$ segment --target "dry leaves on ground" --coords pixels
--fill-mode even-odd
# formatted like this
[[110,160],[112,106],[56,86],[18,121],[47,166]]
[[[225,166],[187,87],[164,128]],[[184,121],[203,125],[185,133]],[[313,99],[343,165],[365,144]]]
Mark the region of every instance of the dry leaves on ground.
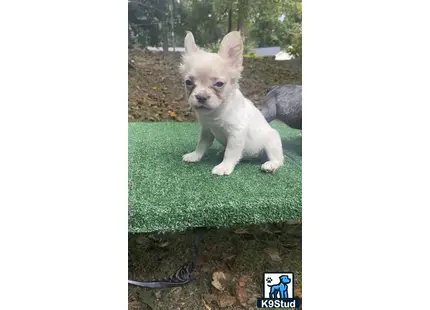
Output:
[[218,303],[221,308],[224,308],[233,306],[236,302],[236,297],[227,294],[223,294],[218,296]]
[[227,286],[227,278],[225,274],[221,271],[216,271],[218,272],[214,272],[212,276],[213,280],[211,283],[215,288],[221,291],[224,291]]
[[235,230],[234,233],[239,234],[249,234],[249,232],[247,228],[239,228]]
[[294,296],[299,298],[302,299],[302,288],[299,286],[295,286],[294,289]]
[[237,299],[242,306],[246,306],[248,299],[248,295],[246,289],[246,285],[250,280],[251,279],[250,277],[246,275],[242,275],[238,280],[236,283],[235,291]]
[[264,251],[268,254],[271,260],[277,262],[281,262],[282,260],[281,256],[280,258],[279,250],[274,248],[266,248]]
[[217,296],[214,294],[204,294],[203,297],[204,301],[209,305],[213,302],[217,302]]
[[204,299],[202,300],[206,310],[211,310],[212,309]]
[[128,310],[139,310],[140,308],[140,303],[137,301],[132,301],[128,303]]
[[[134,49],[129,51],[128,93],[129,121],[196,121],[195,114],[191,112],[184,94],[183,80],[177,67],[181,60],[180,53],[158,53]],[[264,98],[266,89],[273,86],[283,84],[301,84],[301,69],[294,66],[292,62],[288,61],[279,62],[269,58],[244,58],[244,71],[240,83],[241,90],[245,96],[259,106]]]

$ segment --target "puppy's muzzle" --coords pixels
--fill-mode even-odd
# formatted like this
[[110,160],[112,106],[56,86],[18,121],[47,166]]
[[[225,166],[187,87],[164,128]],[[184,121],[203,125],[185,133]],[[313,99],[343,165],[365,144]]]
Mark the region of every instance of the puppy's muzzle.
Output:
[[199,95],[195,95],[195,97],[198,103],[202,104],[206,103],[206,102],[208,98],[208,96],[197,94]]

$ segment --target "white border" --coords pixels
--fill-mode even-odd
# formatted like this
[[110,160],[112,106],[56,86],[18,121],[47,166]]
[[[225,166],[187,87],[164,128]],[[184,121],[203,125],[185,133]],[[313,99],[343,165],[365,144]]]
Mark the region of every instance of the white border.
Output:
[[428,298],[429,260],[428,242],[429,230],[429,150],[429,83],[428,11],[423,2],[379,1],[317,1],[303,0],[303,116],[303,302],[305,309],[391,309],[405,307],[412,309],[430,309]]
[[0,134],[1,138],[0,181],[0,225],[1,247],[0,279],[1,287],[0,309],[127,309],[127,83],[127,3],[122,1],[74,1],[73,2],[43,1],[11,1],[0,4],[1,51],[0,56]]
[[[1,309],[41,308],[47,309],[127,309],[127,64],[127,10],[125,2],[83,1],[62,3],[57,1],[7,1],[0,5],[1,54],[0,61],[0,132],[1,150],[0,165]],[[303,296],[306,309],[360,309],[366,306],[376,309],[407,305],[412,309],[428,309],[427,286],[429,277],[428,224],[429,129],[428,54],[428,10],[421,1],[304,1],[303,68],[304,100],[303,166]]]

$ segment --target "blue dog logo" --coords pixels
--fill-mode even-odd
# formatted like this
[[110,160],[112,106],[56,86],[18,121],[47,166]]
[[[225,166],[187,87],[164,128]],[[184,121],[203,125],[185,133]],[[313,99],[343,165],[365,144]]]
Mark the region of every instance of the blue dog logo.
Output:
[[[288,284],[291,283],[291,279],[286,275],[282,275],[279,277],[280,281],[278,284],[274,284],[274,285],[267,284],[270,288],[269,298],[289,298],[288,295]],[[273,280],[269,277],[266,281],[270,283]]]

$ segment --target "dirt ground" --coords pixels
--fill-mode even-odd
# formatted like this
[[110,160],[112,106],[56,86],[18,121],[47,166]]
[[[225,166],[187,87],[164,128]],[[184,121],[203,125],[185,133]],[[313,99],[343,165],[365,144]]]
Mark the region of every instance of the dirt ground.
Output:
[[[256,309],[256,298],[261,297],[262,291],[263,272],[276,271],[294,272],[295,281],[295,296],[301,297],[301,225],[284,223],[229,229],[213,229],[203,235],[201,246],[202,251],[198,261],[197,270],[194,274],[195,280],[186,286],[166,289],[151,289],[129,286],[129,310],[152,309],[207,309]],[[192,251],[192,232],[159,235],[151,234],[129,235],[129,279],[142,281],[165,278],[174,272],[184,263],[190,259]],[[225,281],[214,282],[220,271],[225,275]]]
[[[301,224],[279,223],[227,229],[210,229],[203,237],[201,245],[202,250],[194,276],[194,280],[186,286],[167,289],[147,289],[129,285],[129,310],[152,309],[160,310],[173,309],[207,310],[226,309],[256,309],[256,298],[261,296],[262,281],[263,273],[271,271],[293,272],[295,277],[295,295],[301,298],[301,284],[302,246]],[[195,115],[188,109],[184,96],[184,90],[178,70],[180,53],[157,53],[132,50],[129,54],[129,121],[195,121]],[[191,258],[193,231],[181,233],[151,234],[129,234],[129,279],[140,281],[166,278]],[[241,81],[241,91],[258,106],[266,89],[274,85],[287,84],[301,84],[301,63],[294,61],[275,61],[271,59],[245,58],[243,77]]]
[[[180,53],[166,53],[146,52],[139,49],[129,51],[129,98],[128,103],[129,113],[129,121],[194,121],[195,117],[185,102],[184,85],[179,73]],[[244,58],[244,69],[240,83],[241,90],[245,96],[259,106],[266,89],[273,86],[283,84],[301,84],[301,63],[297,61],[278,61],[268,58]],[[169,111],[173,112],[176,116],[172,117]]]

